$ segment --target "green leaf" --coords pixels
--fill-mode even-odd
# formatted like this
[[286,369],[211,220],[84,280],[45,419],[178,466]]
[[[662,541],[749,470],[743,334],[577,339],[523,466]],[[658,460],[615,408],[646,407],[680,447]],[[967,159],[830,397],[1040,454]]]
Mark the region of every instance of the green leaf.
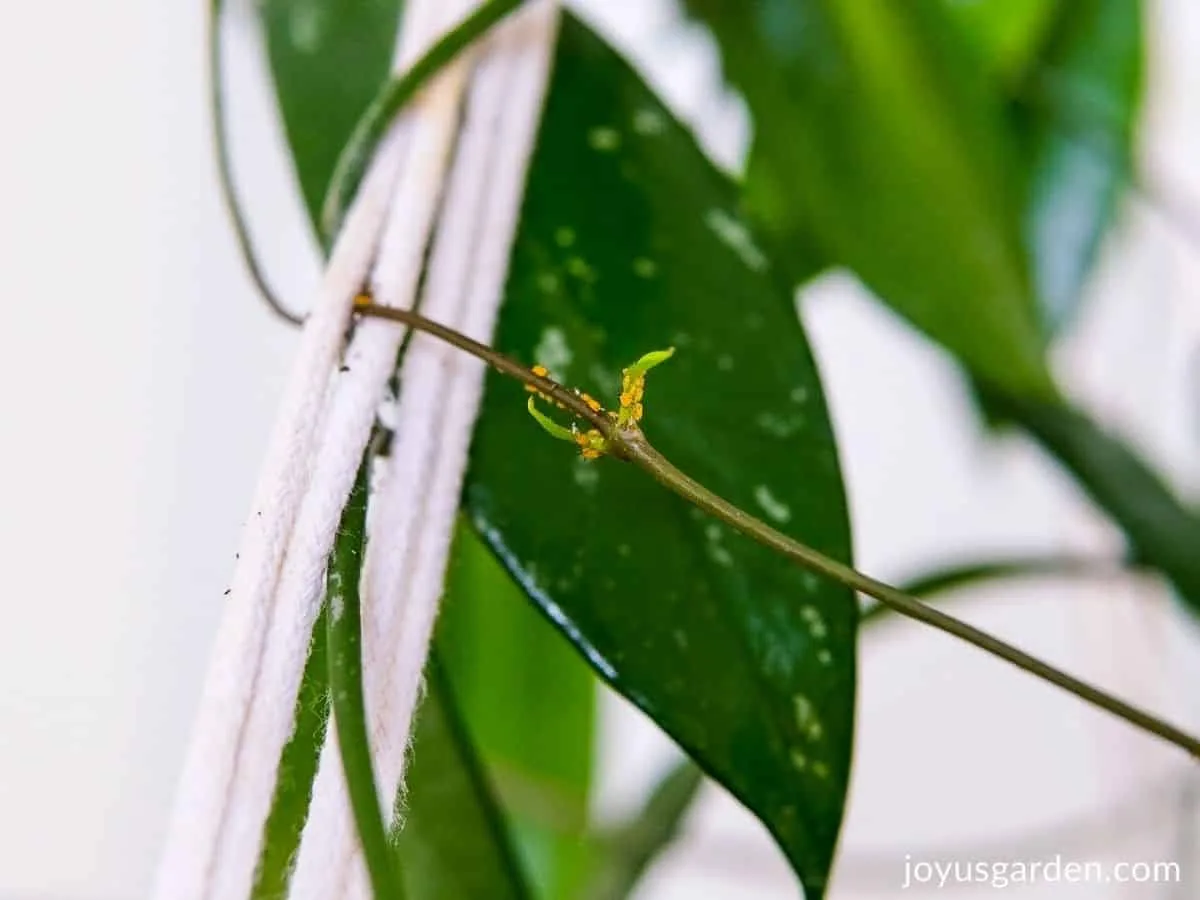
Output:
[[286,900],[290,875],[308,812],[321,748],[324,742],[329,716],[328,668],[327,659],[327,610],[323,607],[315,625],[298,697],[293,733],[283,751],[270,813],[264,829],[263,848],[256,872],[251,900]]
[[1073,0],[972,0],[966,3],[959,0],[941,0],[948,12],[992,72],[1003,83],[1012,84],[1024,76],[1043,44],[1046,35],[1056,19],[1062,17],[1065,6],[1070,6]]
[[1184,508],[1157,474],[1131,450],[1081,412],[1060,404],[1045,403],[990,393],[984,397],[991,408],[1019,423],[1070,471],[1082,489],[1124,530],[1135,562],[1157,568],[1171,580],[1185,604],[1196,614],[1200,615],[1200,533],[1200,518]]
[[352,489],[342,514],[326,572],[328,672],[332,709],[345,785],[373,895],[380,900],[404,900],[403,883],[396,874],[375,776],[363,687],[360,585],[366,538],[368,483],[374,448],[367,448]]
[[625,900],[630,897],[657,856],[678,838],[684,818],[692,806],[703,782],[702,772],[689,760],[684,759],[662,777],[636,815],[618,828],[603,836],[604,853],[583,894],[584,900]]
[[960,358],[977,375],[1018,392],[1049,398],[1055,392],[1043,358],[1043,346],[1021,234],[1017,175],[1002,100],[984,66],[967,48],[938,0],[744,0],[687,0],[685,7],[711,27],[722,50],[726,75],[744,94],[754,119],[755,137],[746,186],[748,207],[760,224],[779,239],[803,233],[833,262],[850,268],[889,305]]
[[1025,226],[1042,312],[1051,333],[1061,328],[1075,310],[1103,238],[1115,215],[1120,197],[1132,179],[1135,131],[1143,78],[1143,32],[1140,0],[1064,0],[1045,45],[1018,90],[1014,112],[1028,169],[1028,202]]
[[514,582],[464,521],[456,532],[436,638],[448,681],[453,687],[469,733],[488,769],[507,810],[525,865],[544,897],[575,897],[588,860],[581,836],[586,832],[593,760],[596,681],[590,670],[544,619],[532,608]]
[[405,825],[393,837],[396,856],[406,882],[408,896],[416,900],[467,900],[480,897],[489,900],[525,900],[530,897],[518,865],[508,845],[503,818],[458,713],[452,691],[435,651],[427,668],[427,694],[416,716],[412,757],[408,770],[409,792],[402,812]]
[[[613,407],[622,368],[654,348],[676,346],[673,359],[649,374],[645,398],[647,435],[669,458],[707,486],[835,558],[850,559],[849,527],[837,456],[818,375],[786,286],[735,212],[740,197],[633,71],[583,25],[568,17],[563,22],[553,78],[529,178],[497,339],[498,348],[529,363],[537,362]],[[493,374],[474,442],[465,495],[473,523],[547,617],[568,636],[605,680],[643,709],[707,771],[758,815],[776,838],[813,899],[823,895],[841,820],[849,772],[854,712],[856,603],[850,591],[805,573],[782,558],[706,517],[629,465],[608,458],[590,463],[544,434],[526,413],[524,393]]]
[[257,5],[265,31],[270,66],[285,129],[306,207],[315,226],[318,221],[321,205],[339,155],[357,121],[388,76],[403,0],[259,0]]

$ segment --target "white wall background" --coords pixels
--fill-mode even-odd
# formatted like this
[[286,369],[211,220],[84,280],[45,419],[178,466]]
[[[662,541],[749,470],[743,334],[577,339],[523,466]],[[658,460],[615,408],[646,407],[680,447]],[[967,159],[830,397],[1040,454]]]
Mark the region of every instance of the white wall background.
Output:
[[[0,899],[114,900],[145,894],[241,523],[294,337],[262,311],[242,271],[217,196],[204,103],[201,3],[69,0],[59,4],[0,4],[0,421],[0,560],[7,575],[0,640]],[[1184,759],[1006,667],[914,626],[894,622],[864,639],[857,778],[834,896],[877,898],[921,895],[902,890],[904,858],[1018,859],[1057,853],[1073,859],[1179,859],[1192,887],[1091,885],[1078,896],[1185,898],[1200,884],[1200,856],[1189,829]],[[859,564],[889,579],[971,552],[1035,549],[1112,552],[1119,541],[1044,458],[1022,442],[983,442],[952,367],[840,277],[812,288],[805,314],[826,373],[853,503]],[[1073,389],[1095,412],[1136,441],[1194,499],[1200,486],[1197,343],[1200,332],[1200,246],[1152,208],[1132,202],[1097,281],[1088,314],[1058,360]],[[1160,587],[1131,581],[1102,587],[1047,583],[988,590],[961,613],[1036,652],[1185,722],[1200,726],[1197,649]],[[230,54],[238,170],[276,283],[285,295],[304,302],[315,281],[314,259],[286,166],[246,8]],[[713,54],[696,32],[680,32],[666,1],[578,2],[625,46],[724,160],[734,160],[746,127],[736,103],[719,95]],[[795,897],[782,862],[752,821],[713,790],[642,894],[647,899]],[[1200,8],[1191,0],[1156,0],[1153,5],[1154,73],[1143,155],[1157,177],[1200,204]],[[607,704],[599,808],[610,815],[632,806],[671,752],[650,726],[617,701]],[[1060,886],[1012,893],[1026,897],[1067,896]]]

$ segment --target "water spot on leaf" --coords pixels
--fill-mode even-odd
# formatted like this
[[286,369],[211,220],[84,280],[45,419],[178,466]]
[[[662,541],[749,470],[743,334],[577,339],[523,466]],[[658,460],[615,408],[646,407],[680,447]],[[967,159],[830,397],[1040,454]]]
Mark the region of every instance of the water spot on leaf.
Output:
[[636,133],[645,136],[654,136],[663,133],[666,127],[665,119],[659,111],[648,107],[636,110],[633,120],[633,127]]
[[774,496],[769,487],[762,483],[754,488],[754,498],[769,518],[778,523],[787,523],[791,518],[791,510],[787,505]]
[[298,2],[292,4],[288,21],[288,33],[292,44],[300,53],[312,53],[318,50],[325,25],[325,7],[319,2]]
[[720,566],[728,568],[733,566],[734,562],[733,556],[725,546],[721,543],[723,535],[721,527],[716,522],[709,522],[705,529],[706,547],[709,557]]
[[620,378],[615,371],[609,369],[597,363],[590,366],[588,371],[589,375],[603,393],[607,395],[615,395],[620,389]]
[[801,405],[807,402],[808,396],[808,390],[805,386],[801,385],[793,388],[789,395],[792,402],[798,405]]
[[553,326],[549,326],[543,329],[538,343],[534,351],[535,360],[546,367],[554,380],[565,383],[567,369],[573,359],[573,355],[566,341],[565,335],[561,329]]
[[816,655],[817,661],[822,665],[827,666],[831,664],[833,659],[832,654],[827,648],[821,648]]
[[564,248],[572,246],[576,240],[576,236],[575,232],[571,227],[563,226],[556,229],[554,235],[554,240],[557,245]]
[[814,606],[806,605],[801,608],[800,613],[806,623],[813,638],[817,640],[824,640],[828,635],[828,628],[820,612]]
[[759,272],[767,268],[768,262],[767,258],[760,248],[755,244],[749,231],[745,225],[724,209],[713,207],[705,214],[705,222],[718,238],[735,252],[749,268]]
[[769,411],[765,411],[758,414],[755,419],[757,425],[767,434],[778,439],[786,439],[795,435],[803,425],[803,418],[796,415],[785,416]]
[[566,266],[568,273],[574,277],[584,281],[591,282],[595,280],[595,271],[589,263],[581,257],[577,256],[572,256],[567,262]]
[[621,135],[616,129],[605,126],[598,126],[591,129],[588,134],[588,143],[595,150],[599,152],[613,152],[620,148],[621,140]]
[[597,466],[589,461],[577,456],[574,462],[572,472],[574,483],[588,493],[593,493],[599,480],[599,472]]
[[807,756],[799,750],[793,749],[790,753],[790,758],[793,765],[798,771],[805,771],[809,763]]
[[810,699],[806,695],[796,694],[793,699],[798,730],[810,741],[816,742],[822,737],[824,732],[823,727],[816,713],[815,707]]
[[639,278],[649,279],[656,276],[658,269],[657,263],[650,259],[645,257],[636,257],[633,262],[633,271]]

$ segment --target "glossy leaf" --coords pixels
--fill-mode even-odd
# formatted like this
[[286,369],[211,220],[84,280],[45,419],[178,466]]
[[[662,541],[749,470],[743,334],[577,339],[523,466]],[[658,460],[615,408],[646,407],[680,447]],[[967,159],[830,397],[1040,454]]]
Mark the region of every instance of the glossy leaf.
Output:
[[[651,350],[674,345],[676,356],[648,374],[645,433],[669,458],[711,489],[771,520],[777,527],[840,559],[850,559],[849,527],[836,451],[817,373],[787,287],[736,213],[740,195],[631,69],[584,26],[569,17],[563,21],[555,69],[528,183],[496,340],[500,349],[555,374],[613,406],[622,368]],[[525,411],[525,394],[511,382],[492,375],[474,443],[465,496],[473,523],[550,619],[570,638],[606,680],[638,705],[768,826],[813,898],[823,896],[842,815],[849,772],[854,709],[856,604],[850,591],[817,578],[706,517],[635,468],[609,458],[590,463],[543,433]]]
[[414,900],[466,900],[471,897],[492,900],[526,900],[530,896],[519,867],[509,847],[502,814],[494,800],[489,783],[460,719],[452,690],[435,652],[426,671],[427,694],[416,716],[412,757],[406,777],[412,786],[402,810],[404,825],[393,837],[399,867],[406,882],[407,896]]
[[1048,329],[1058,331],[1074,311],[1096,258],[1101,240],[1112,222],[1123,190],[1129,185],[1133,171],[1134,138],[1143,78],[1143,38],[1140,0],[1064,0],[1044,47],[1032,64],[1014,99],[1014,117],[1021,134],[1029,181],[1025,228],[1039,297]]
[[281,113],[303,197],[314,226],[319,222],[320,208],[339,154],[358,120],[388,76],[403,0],[258,0],[257,7],[265,32],[269,61]]
[[580,880],[589,862],[582,837],[586,831],[593,759],[597,680],[559,634],[534,610],[509,575],[464,521],[456,533],[436,637],[448,683],[453,687],[468,732],[504,803],[525,868],[544,897],[577,897]]
[[757,222],[774,235],[806,234],[830,261],[849,267],[885,302],[956,355],[977,375],[1018,392],[1047,397],[1055,393],[1045,366],[1030,277],[1021,239],[1018,181],[1001,99],[987,71],[965,47],[939,0],[751,0],[686,0],[685,7],[711,28],[721,48],[727,77],[745,96],[754,119],[755,141],[747,176],[747,204]]

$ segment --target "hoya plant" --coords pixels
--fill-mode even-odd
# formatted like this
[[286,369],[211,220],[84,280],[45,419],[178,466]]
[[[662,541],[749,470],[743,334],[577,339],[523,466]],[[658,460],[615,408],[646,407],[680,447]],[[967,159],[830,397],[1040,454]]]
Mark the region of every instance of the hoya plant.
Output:
[[[1200,522],[1133,451],[1070,402],[1046,361],[1056,338],[1070,325],[1120,203],[1140,184],[1133,149],[1144,70],[1139,0],[684,0],[683,10],[719,47],[723,76],[749,109],[752,137],[743,172],[722,171],[634,67],[585,22],[546,3],[425,4],[395,0],[261,0],[255,6],[297,184],[335,283],[356,239],[366,258],[438,220],[438,238],[402,265],[418,303],[388,303],[388,277],[352,278],[325,352],[346,382],[386,363],[391,400],[364,420],[349,476],[324,505],[339,517],[321,561],[323,590],[293,631],[305,650],[277,695],[263,695],[291,658],[264,656],[237,702],[248,710],[242,744],[269,718],[279,753],[232,752],[228,785],[259,767],[269,776],[257,819],[231,800],[211,816],[221,836],[187,883],[188,851],[167,855],[160,884],[204,884],[189,896],[307,897],[319,882],[348,897],[624,899],[675,834],[704,778],[721,785],[766,826],[808,900],[826,897],[852,772],[859,631],[894,613],[961,639],[1197,757],[1197,738],[956,618],[947,587],[1062,567],[1051,557],[988,560],[894,587],[856,570],[837,443],[797,304],[802,286],[823,273],[841,269],[956,361],[972,387],[982,429],[1023,431],[1044,448],[1125,535],[1129,564],[1156,571],[1174,588],[1183,628],[1200,608]],[[589,820],[598,684],[622,694],[677,744],[682,757],[627,823],[599,828]],[[374,646],[370,568],[404,558],[436,579],[433,644]],[[232,181],[222,107],[220,0],[212,0],[213,103],[223,184],[252,277],[281,318],[303,326],[313,355],[323,311],[273,294]],[[410,403],[435,422],[464,420],[470,448],[455,509],[417,509],[421,475],[388,507],[380,483],[455,455],[451,440],[404,430]],[[524,104],[520,65],[505,83],[498,35],[543,15],[541,85]],[[511,216],[462,199],[486,194],[507,143],[485,143],[520,120],[529,127]],[[376,241],[349,234],[371,215],[371,190],[416,172],[412,190],[429,202],[405,207]],[[348,811],[355,862],[338,882],[320,882],[343,858],[306,849],[339,809]],[[495,277],[499,311],[476,322],[439,299]],[[422,687],[410,735],[404,701],[381,713],[372,697],[406,697],[402,673],[415,665]],[[406,28],[460,6],[447,26],[406,47]],[[486,375],[481,397],[438,375],[447,366]],[[281,489],[254,507],[258,518],[294,502],[301,523],[309,507]],[[284,611],[244,614],[243,633],[269,635]],[[328,443],[344,423],[334,400],[313,426]],[[293,553],[265,541],[254,551],[286,575]],[[236,579],[230,609],[251,609],[257,583]],[[297,408],[336,390],[319,379],[297,394]],[[211,808],[199,790],[180,801],[182,818]],[[442,109],[445,141],[424,140],[433,109]],[[211,740],[196,758],[212,769],[228,748]],[[225,873],[236,857],[252,861],[250,884]],[[448,263],[471,241],[497,251]],[[318,772],[336,763],[327,796]],[[445,566],[435,548],[454,534]]]

